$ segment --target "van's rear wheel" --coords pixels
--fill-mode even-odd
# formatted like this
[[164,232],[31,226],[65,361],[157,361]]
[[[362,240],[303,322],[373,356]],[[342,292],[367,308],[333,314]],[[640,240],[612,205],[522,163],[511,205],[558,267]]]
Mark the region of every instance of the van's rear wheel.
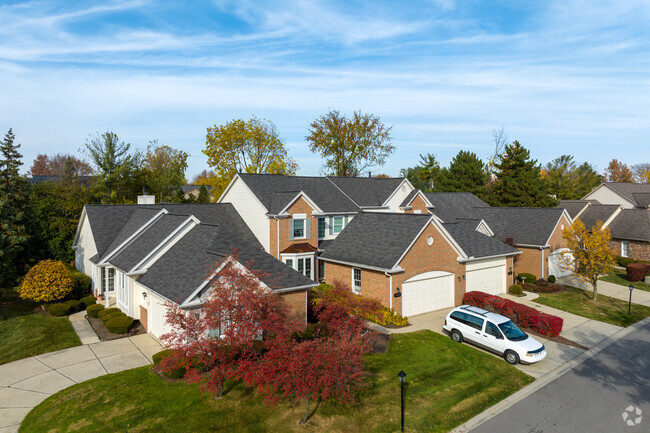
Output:
[[504,353],[504,357],[507,362],[512,365],[516,365],[520,362],[519,357],[516,352],[512,351],[513,350],[509,350]]
[[457,330],[454,329],[450,334],[451,339],[455,342],[460,343],[464,342],[463,341],[463,337],[461,333]]

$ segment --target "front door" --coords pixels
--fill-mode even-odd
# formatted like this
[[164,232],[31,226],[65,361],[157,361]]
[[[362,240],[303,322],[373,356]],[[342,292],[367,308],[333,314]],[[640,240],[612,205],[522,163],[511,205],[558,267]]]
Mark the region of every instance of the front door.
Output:
[[140,321],[146,332],[147,331],[148,333],[148,322],[147,309],[142,306],[140,306]]

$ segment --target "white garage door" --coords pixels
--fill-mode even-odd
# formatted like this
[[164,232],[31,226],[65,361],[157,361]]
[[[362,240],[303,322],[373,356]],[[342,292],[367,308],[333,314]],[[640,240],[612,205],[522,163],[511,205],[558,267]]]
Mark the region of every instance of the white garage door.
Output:
[[495,259],[493,260],[467,263],[466,271],[466,292],[473,291],[479,291],[495,295],[506,292],[506,266],[505,259]]
[[432,271],[412,277],[403,283],[402,290],[402,316],[411,316],[454,306],[454,275],[448,272],[436,271]]
[[549,275],[553,275],[556,277],[560,277],[572,275],[572,271],[563,268],[561,260],[562,253],[569,250],[565,248],[553,251],[549,256]]

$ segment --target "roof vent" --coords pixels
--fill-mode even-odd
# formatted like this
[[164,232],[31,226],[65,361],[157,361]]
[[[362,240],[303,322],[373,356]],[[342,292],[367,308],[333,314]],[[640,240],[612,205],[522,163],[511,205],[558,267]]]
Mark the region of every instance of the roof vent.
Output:
[[138,195],[137,199],[137,203],[140,204],[155,204],[155,196],[151,195]]

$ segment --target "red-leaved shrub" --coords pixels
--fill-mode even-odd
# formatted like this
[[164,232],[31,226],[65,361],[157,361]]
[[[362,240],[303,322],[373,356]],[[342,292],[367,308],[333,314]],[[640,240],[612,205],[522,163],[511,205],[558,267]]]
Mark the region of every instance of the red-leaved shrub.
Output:
[[631,263],[626,266],[627,273],[627,277],[629,281],[634,282],[643,280],[646,275],[650,272],[650,264],[644,263]]
[[545,336],[554,337],[559,335],[563,326],[563,319],[559,317],[547,314],[522,304],[503,298],[478,291],[470,291],[463,296],[463,304],[472,305],[505,316],[520,326],[533,329],[540,334]]

